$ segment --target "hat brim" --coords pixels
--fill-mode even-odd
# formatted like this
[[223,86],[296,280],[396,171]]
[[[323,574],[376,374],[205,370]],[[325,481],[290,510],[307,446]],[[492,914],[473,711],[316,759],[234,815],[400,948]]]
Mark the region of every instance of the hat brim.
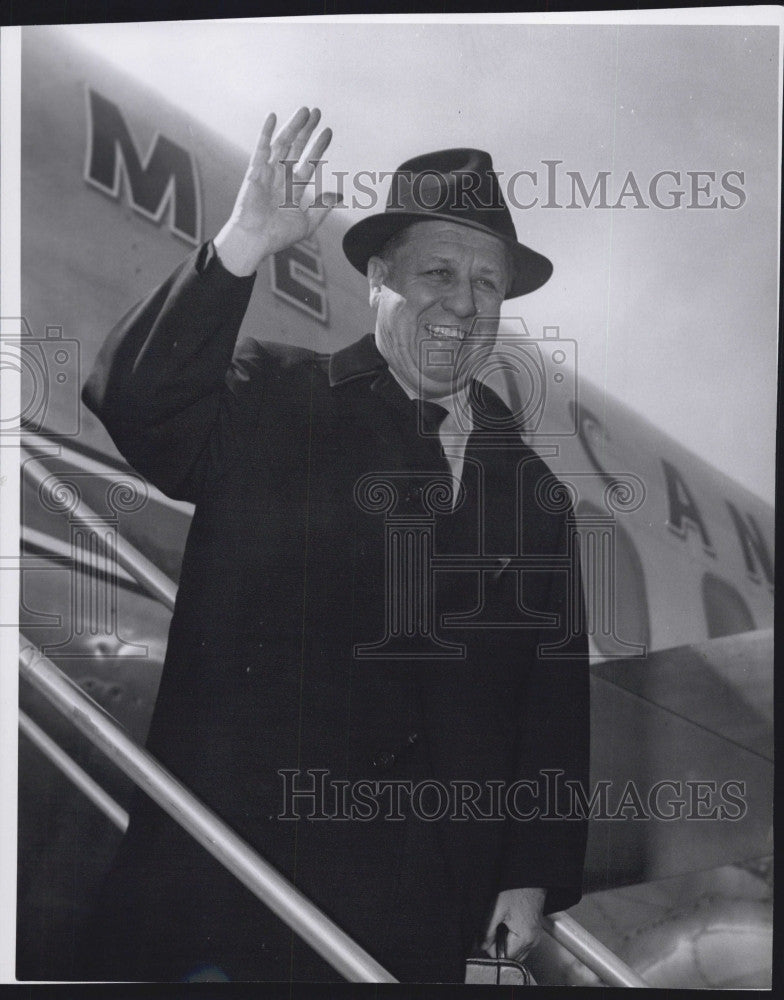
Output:
[[414,213],[394,211],[374,215],[361,220],[344,233],[342,244],[345,255],[354,268],[363,274],[367,274],[367,264],[370,257],[379,253],[385,242],[396,233],[411,223],[438,220],[465,226],[489,234],[504,243],[510,251],[514,272],[511,286],[503,298],[510,299],[532,292],[546,283],[552,275],[553,265],[549,259],[521,243],[507,239],[488,227],[469,221],[464,221],[452,215],[429,211],[425,213]]

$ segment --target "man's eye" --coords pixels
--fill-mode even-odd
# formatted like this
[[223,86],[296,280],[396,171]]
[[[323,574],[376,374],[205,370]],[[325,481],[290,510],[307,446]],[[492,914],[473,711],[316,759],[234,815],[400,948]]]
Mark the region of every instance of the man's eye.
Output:
[[484,285],[492,290],[497,290],[497,286],[496,282],[491,279],[487,278],[479,278],[478,281],[479,283]]
[[447,268],[434,268],[427,271],[427,274],[431,275],[440,276],[449,276],[450,272]]

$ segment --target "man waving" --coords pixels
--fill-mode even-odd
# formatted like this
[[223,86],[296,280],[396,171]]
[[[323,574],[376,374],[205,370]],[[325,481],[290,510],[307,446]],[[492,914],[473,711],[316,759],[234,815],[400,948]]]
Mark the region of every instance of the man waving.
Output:
[[[315,135],[320,112],[302,107],[276,135],[274,114],[264,124],[229,221],[111,331],[82,393],[131,464],[167,494],[196,504],[147,749],[401,981],[463,981],[467,956],[492,949],[498,924],[507,925],[509,957],[523,958],[538,940],[541,913],[566,908],[580,899],[586,823],[536,799],[546,779],[588,781],[588,674],[572,523],[569,504],[547,504],[550,470],[527,445],[504,402],[481,382],[504,300],[534,291],[550,278],[550,261],[519,242],[488,153],[466,147],[412,158],[395,171],[386,210],[363,219],[344,234],[343,252],[367,278],[376,331],[332,355],[276,343],[274,326],[236,343],[257,270],[266,257],[312,235],[338,200],[323,194],[308,206],[300,199],[331,140],[328,128]],[[338,975],[141,793],[88,930],[91,978],[327,981]],[[505,568],[520,553],[539,558],[539,572]]]

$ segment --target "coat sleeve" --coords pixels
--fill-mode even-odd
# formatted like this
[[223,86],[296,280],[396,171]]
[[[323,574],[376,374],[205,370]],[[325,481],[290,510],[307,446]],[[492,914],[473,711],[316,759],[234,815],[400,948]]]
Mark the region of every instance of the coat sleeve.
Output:
[[[521,729],[519,736],[517,773],[521,779],[538,782],[538,799],[520,795],[520,809],[535,814],[529,819],[511,822],[505,846],[501,889],[536,887],[547,889],[544,913],[563,910],[579,902],[587,838],[587,817],[583,816],[566,782],[579,782],[587,794],[589,777],[589,662],[579,558],[578,538],[571,514],[562,518],[558,553],[571,552],[570,571],[552,571],[549,597],[544,610],[556,616],[560,626],[539,629],[539,654],[519,690]],[[559,644],[558,655],[550,658],[543,646]]]
[[204,474],[210,435],[218,417],[222,393],[231,377],[231,362],[238,333],[256,277],[236,277],[223,267],[210,241],[188,256],[167,280],[133,308],[110,331],[81,393],[85,405],[101,419],[124,458],[138,471],[170,497],[195,501]]

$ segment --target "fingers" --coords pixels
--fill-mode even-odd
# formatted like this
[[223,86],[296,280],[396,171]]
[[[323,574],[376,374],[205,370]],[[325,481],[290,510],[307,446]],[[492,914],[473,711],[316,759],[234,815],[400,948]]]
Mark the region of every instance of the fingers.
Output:
[[487,934],[481,944],[481,949],[491,956],[496,958],[496,934],[494,929],[491,932]]
[[313,108],[310,112],[307,120],[295,137],[289,152],[289,158],[298,162],[302,154],[308,141],[320,119],[321,113],[318,108]]
[[523,962],[528,955],[537,945],[539,941],[539,935],[535,929],[526,928],[525,933],[517,934],[511,931],[506,943],[506,953],[508,957],[518,962]]
[[296,171],[297,179],[306,184],[311,178],[318,164],[332,139],[332,130],[326,127],[317,137],[300,169]]
[[483,950],[491,956],[496,957],[496,945],[499,929],[504,926],[507,930],[506,955],[516,961],[522,961],[537,944],[541,933],[541,913],[547,890],[536,888],[522,888],[511,890],[505,890],[499,893],[492,915],[484,930]]
[[482,950],[492,957],[507,957],[520,962],[538,942],[538,935],[529,928],[512,929],[506,922],[493,921],[481,945]]
[[499,958],[507,956],[507,942],[509,930],[506,924],[494,918],[491,922],[483,942],[481,946],[483,950],[491,956]]
[[487,923],[484,927],[484,937],[481,945],[482,949],[490,955],[495,957],[496,942],[497,930],[500,924],[508,919],[509,915],[503,900],[499,897],[496,901],[493,911]]
[[[273,142],[272,138],[277,120],[274,113],[269,114],[260,133],[250,162],[249,171],[256,175],[264,164],[273,164],[282,160],[290,160],[296,163],[300,161],[306,146],[320,119],[322,112],[317,108],[300,107],[281,129]],[[332,130],[328,128],[321,131],[313,144],[306,161],[296,175],[298,180],[309,181],[313,174],[316,166],[332,139]]]
[[256,146],[252,155],[249,167],[249,173],[256,178],[261,167],[269,161],[271,139],[274,132],[276,121],[276,114],[270,113],[267,118],[257,140]]
[[503,940],[504,947],[499,947],[499,942],[495,932],[491,934],[482,942],[481,949],[492,958],[508,958],[521,963],[538,942],[538,939],[528,934],[524,938],[510,930],[508,936]]
[[292,144],[300,131],[310,119],[310,113],[308,107],[301,107],[294,113],[275,138],[271,150],[273,161],[288,159]]

